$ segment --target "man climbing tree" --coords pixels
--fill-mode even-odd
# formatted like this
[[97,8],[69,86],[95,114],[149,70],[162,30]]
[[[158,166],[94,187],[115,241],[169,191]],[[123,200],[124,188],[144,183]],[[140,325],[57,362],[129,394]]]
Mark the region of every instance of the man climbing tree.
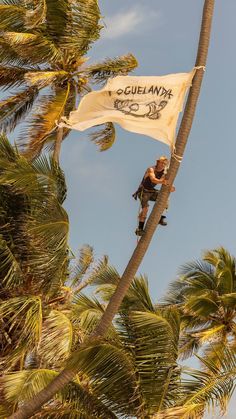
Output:
[[[165,175],[169,164],[169,160],[166,156],[162,156],[156,160],[156,165],[148,168],[145,173],[143,178],[137,190],[133,195],[135,199],[139,198],[141,205],[141,210],[139,214],[139,223],[138,227],[134,233],[138,236],[142,236],[144,232],[144,226],[148,211],[149,205],[149,201],[156,201],[158,196],[159,192],[155,187],[156,185],[161,184],[168,185]],[[159,224],[166,226],[167,224],[166,220],[166,216],[162,215],[160,219]],[[175,191],[175,187],[173,185],[171,188],[171,192]]]

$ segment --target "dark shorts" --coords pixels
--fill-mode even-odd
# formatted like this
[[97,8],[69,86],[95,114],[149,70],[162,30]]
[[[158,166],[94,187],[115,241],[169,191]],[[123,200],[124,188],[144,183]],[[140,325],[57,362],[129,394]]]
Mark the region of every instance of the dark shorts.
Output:
[[158,196],[159,192],[158,190],[151,191],[143,190],[145,191],[140,191],[138,194],[138,198],[140,199],[141,207],[144,208],[149,207],[149,205],[148,201],[156,201]]

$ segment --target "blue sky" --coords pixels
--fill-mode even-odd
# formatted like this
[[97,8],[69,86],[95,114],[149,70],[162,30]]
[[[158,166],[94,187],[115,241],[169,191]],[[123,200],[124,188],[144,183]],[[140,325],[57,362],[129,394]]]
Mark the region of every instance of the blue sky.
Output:
[[[236,166],[235,161],[236,150],[235,135],[235,79],[236,57],[234,49],[236,5],[235,0],[220,1],[216,0],[215,13],[208,61],[200,98],[188,145],[175,183],[176,192],[172,194],[168,216],[168,226],[157,231],[138,273],[147,274],[149,279],[151,295],[155,301],[164,294],[171,280],[175,278],[181,264],[200,257],[203,250],[224,246],[236,256],[235,242],[236,234],[235,211],[236,204],[235,187]],[[71,222],[70,243],[75,252],[85,243],[92,245],[97,256],[108,254],[111,263],[122,273],[136,244],[135,230],[137,221],[138,205],[131,196],[136,189],[145,169],[154,163],[157,156],[161,154],[169,154],[168,147],[150,138],[125,131],[117,126],[117,137],[115,145],[107,152],[99,153],[94,145],[89,142],[86,132],[73,131],[63,145],[62,156],[62,166],[67,176],[68,194],[66,205]],[[139,65],[134,74],[139,75],[162,75],[170,73],[189,71],[194,65],[202,10],[203,0],[99,0],[105,28],[102,32],[102,37],[89,52],[90,62],[131,52],[138,58]],[[229,412],[227,418],[232,419],[234,414]]]

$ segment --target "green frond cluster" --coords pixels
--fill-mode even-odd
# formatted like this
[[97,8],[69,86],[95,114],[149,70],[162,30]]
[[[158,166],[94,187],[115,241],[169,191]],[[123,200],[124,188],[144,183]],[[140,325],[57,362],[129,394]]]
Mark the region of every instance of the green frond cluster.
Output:
[[[114,59],[107,59],[103,62],[88,66],[84,65],[87,60],[86,55],[92,44],[99,38],[101,29],[100,21],[101,17],[97,0],[57,0],[55,5],[55,0],[40,0],[36,2],[33,0],[19,1],[1,0],[0,5],[0,87],[6,90],[12,87],[22,87],[23,90],[4,100],[0,105],[0,122],[2,131],[12,131],[20,121],[27,124],[24,130],[23,149],[26,155],[31,159],[38,155],[43,149],[44,145],[50,149],[52,144],[57,149],[60,138],[56,123],[63,116],[68,117],[78,101],[77,96],[81,96],[90,89],[88,82],[103,83],[110,77],[121,74],[126,74],[137,66],[136,60],[131,53]],[[113,125],[108,123],[103,130],[92,135],[93,141],[99,146],[100,150],[106,150],[113,145],[115,137],[115,133]],[[64,129],[62,140],[68,135],[69,129]],[[18,141],[22,145],[22,135]],[[54,157],[58,159],[56,152]]]

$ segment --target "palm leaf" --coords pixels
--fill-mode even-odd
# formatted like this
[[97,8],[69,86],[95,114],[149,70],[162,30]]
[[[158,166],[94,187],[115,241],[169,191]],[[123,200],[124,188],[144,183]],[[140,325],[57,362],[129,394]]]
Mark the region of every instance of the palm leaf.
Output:
[[91,65],[86,67],[84,73],[96,83],[105,83],[109,77],[113,77],[119,75],[127,75],[127,73],[134,70],[138,65],[136,58],[132,54],[128,54],[112,59],[107,59],[103,62]]
[[177,311],[173,309],[173,312],[165,313],[166,318],[160,314],[149,312],[132,312],[128,315],[123,313],[119,322],[119,327],[123,341],[126,347],[130,349],[135,366],[135,369],[139,386],[139,391],[142,395],[142,411],[143,416],[153,414],[164,407],[172,404],[178,395],[178,388],[180,376],[180,372],[176,362],[178,354],[179,318]]
[[40,89],[52,84],[57,83],[61,83],[67,80],[69,73],[65,71],[61,70],[59,71],[51,71],[25,72],[25,80],[29,85],[36,86]]
[[52,196],[62,201],[65,195],[66,189],[64,175],[60,168],[52,160],[48,160],[45,156],[41,156],[30,163],[21,154],[16,161],[6,162],[5,155],[2,155],[0,150],[0,164],[4,168],[0,176],[0,184],[11,185],[11,191],[16,194],[25,194],[29,199],[34,200],[34,205],[37,205],[38,200],[38,206],[42,207],[42,201],[46,202],[52,198]]
[[22,7],[20,7],[20,4],[16,5],[12,4],[2,4],[4,5],[0,5],[0,29],[1,33],[4,29],[15,31],[19,31],[24,30],[25,14],[25,9]]
[[123,349],[107,343],[96,344],[96,343],[84,347],[73,353],[72,357],[70,359],[69,368],[75,366],[89,378],[94,395],[100,395],[100,400],[117,414],[123,414],[130,415],[134,414],[136,405],[137,397],[135,376],[132,362]]
[[9,336],[13,340],[12,344],[14,348],[10,352],[6,357],[5,362],[5,368],[10,368],[16,364],[24,355],[26,351],[30,351],[36,347],[41,336],[42,318],[42,311],[41,300],[39,297],[31,296],[22,296],[18,297],[10,298],[6,301],[1,302],[0,307],[0,316],[4,319],[5,327]]
[[5,32],[3,37],[22,59],[29,59],[30,55],[30,63],[35,64],[47,62],[62,62],[62,55],[59,49],[55,45],[55,44],[44,36],[39,35],[41,34],[36,34],[21,32]]
[[56,252],[62,250],[64,251],[67,245],[68,234],[69,230],[68,216],[65,210],[54,200],[50,206],[42,206],[41,209],[37,208],[37,219],[30,221],[29,219],[28,227],[28,231],[31,236],[36,238],[38,243],[46,249],[52,249]]
[[17,94],[10,97],[0,102],[0,121],[2,130],[8,130],[10,131],[14,129],[18,123],[22,121],[25,116],[31,109],[36,98],[38,94],[38,90],[33,87],[26,89]]
[[77,285],[81,282],[83,277],[87,272],[89,268],[90,268],[94,261],[93,249],[90,245],[85,245],[81,248],[80,253],[79,260],[73,268],[73,273],[71,279],[72,286],[73,285]]
[[42,334],[38,351],[39,355],[41,358],[42,362],[49,366],[60,366],[62,361],[64,361],[69,355],[71,350],[73,338],[73,328],[71,322],[65,313],[61,311],[56,310],[52,310],[49,314],[44,320],[42,330]]
[[1,87],[5,87],[7,89],[13,87],[19,86],[25,83],[24,77],[27,70],[19,67],[15,67],[11,66],[11,67],[4,66],[0,66],[0,85]]
[[58,374],[57,372],[52,370],[46,369],[40,370],[26,370],[9,373],[4,377],[3,384],[4,389],[5,397],[8,402],[14,402],[14,403],[27,400],[31,398],[41,390],[47,386]]
[[112,147],[114,143],[115,139],[115,129],[113,124],[109,122],[110,123],[105,124],[103,128],[102,128],[98,131],[93,132],[90,136],[91,141],[95,143],[99,148],[100,151],[105,151]]
[[[15,65],[19,67],[22,66],[26,65],[28,68],[29,64],[29,56],[28,58],[24,58],[19,55],[8,42],[3,37],[1,34],[0,39],[0,60],[1,64],[11,65]],[[34,67],[35,66],[31,63],[30,62],[30,66]]]
[[20,265],[19,261],[16,258],[7,244],[7,242],[0,236],[0,262],[1,280],[1,284],[10,288],[15,287],[21,285],[24,279],[24,276],[22,271]]
[[57,0],[57,12],[55,13],[55,0],[46,0],[46,28],[47,32],[53,40],[56,45],[60,46],[61,42],[61,38],[63,35],[66,27],[68,23],[69,4],[68,0]]
[[92,43],[99,38],[99,34],[102,27],[99,23],[100,17],[100,12],[97,0],[74,0],[69,3],[69,8],[67,12],[67,20],[66,25],[64,29],[64,35],[60,39],[60,47],[67,50],[69,49],[72,53],[76,51],[77,55],[82,56],[86,54]]
[[[64,111],[69,96],[70,88],[69,83],[67,89],[60,88],[56,88],[52,94],[46,94],[41,97],[39,101],[39,105],[33,109],[32,114],[27,121],[27,126],[22,133],[19,139],[19,141],[25,149],[25,155],[32,158],[38,155],[44,146],[46,142],[50,137],[51,133],[55,128],[55,121],[59,120]],[[27,143],[25,143],[25,130],[27,133]]]
[[[83,418],[85,419],[97,417],[101,418],[105,417],[108,419],[116,419],[115,415],[95,396],[77,380],[76,382],[73,382],[64,387],[62,391],[55,397],[55,401],[53,401],[39,413],[39,417],[52,418],[64,418],[66,414],[67,418]],[[5,375],[3,382],[4,393],[7,402],[12,404],[18,402],[27,401],[44,388],[59,374],[55,371],[47,369],[35,369],[37,370],[15,372]]]
[[31,29],[36,27],[44,23],[46,18],[47,7],[46,4],[46,0],[40,0],[35,8],[27,10],[25,16],[25,25],[27,29]]

